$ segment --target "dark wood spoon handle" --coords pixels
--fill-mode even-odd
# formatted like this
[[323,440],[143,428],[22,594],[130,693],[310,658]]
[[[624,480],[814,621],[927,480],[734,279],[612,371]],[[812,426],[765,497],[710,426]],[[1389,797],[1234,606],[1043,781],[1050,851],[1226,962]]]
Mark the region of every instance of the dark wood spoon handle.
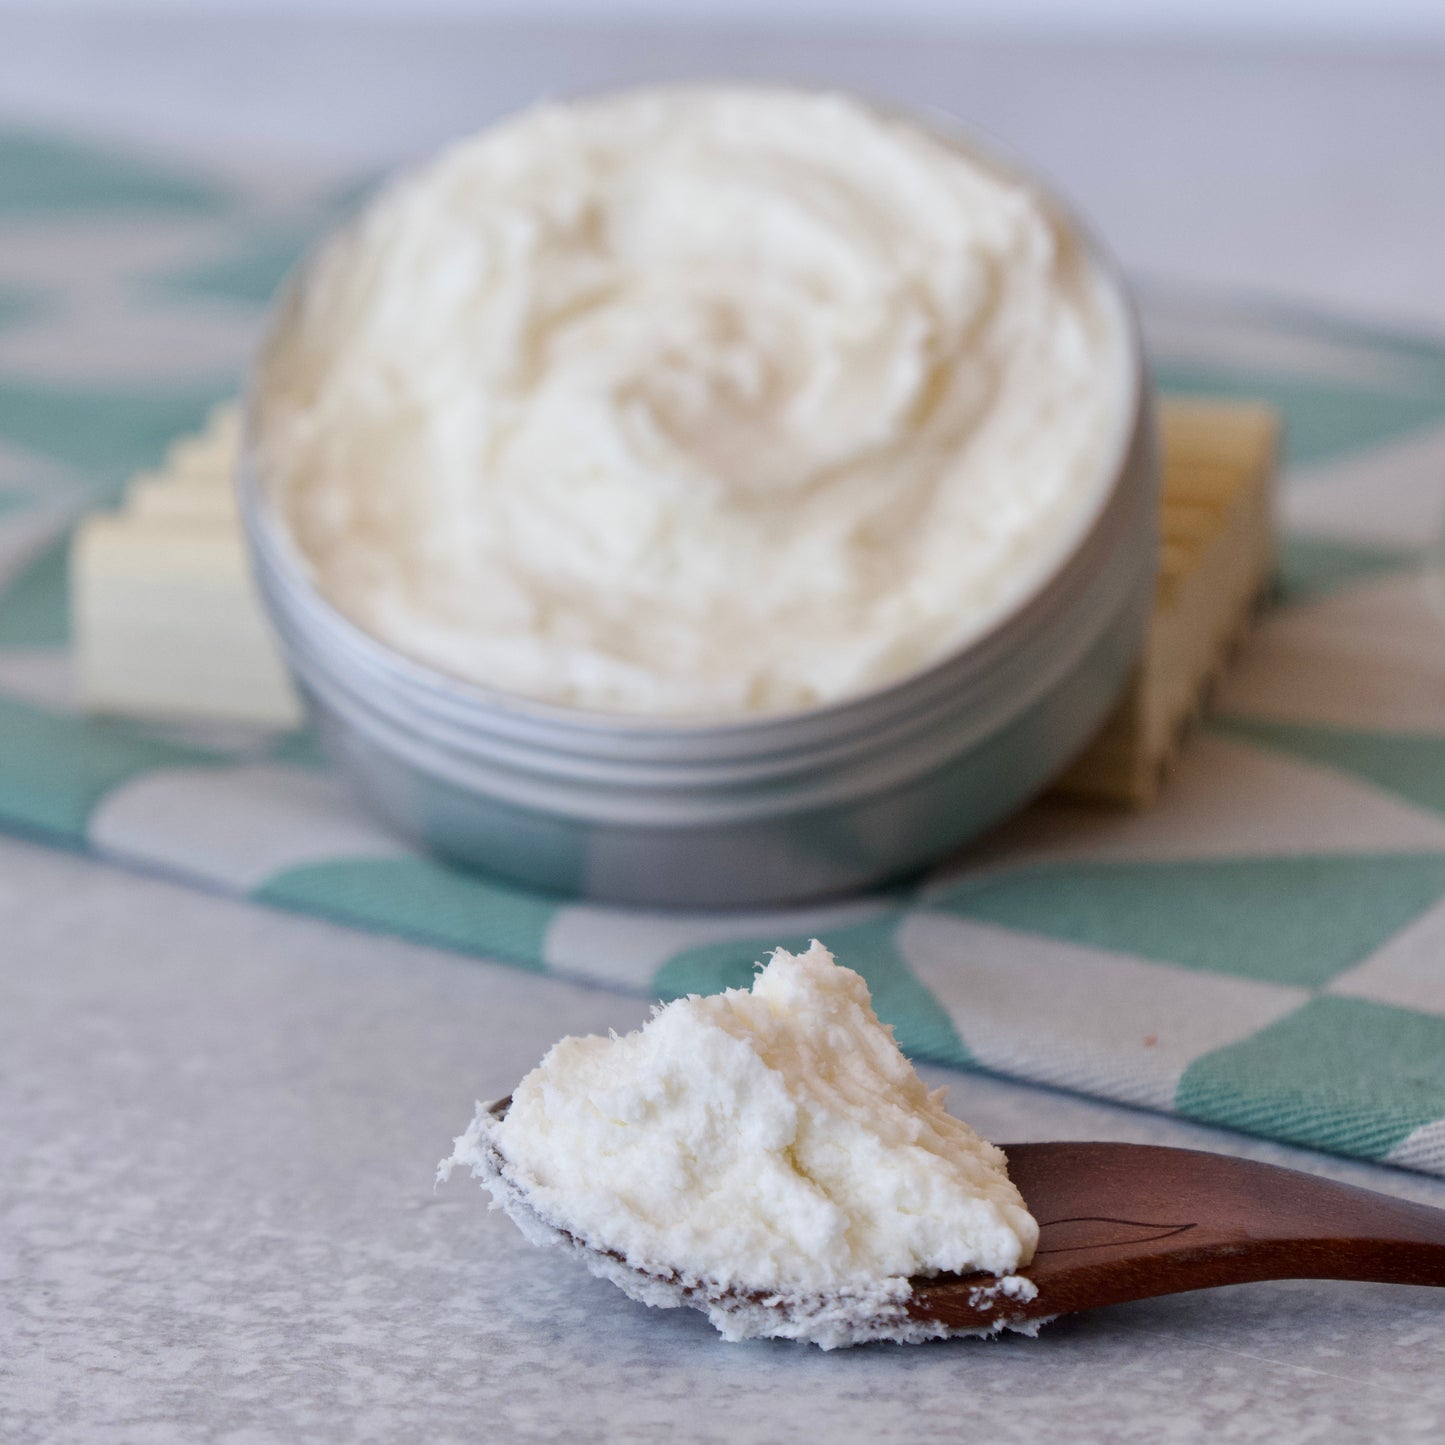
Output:
[[1041,1226],[1039,1250],[1025,1274],[1039,1290],[1036,1298],[1023,1304],[979,1294],[980,1276],[916,1280],[910,1313],[956,1326],[989,1322],[1004,1314],[1015,1319],[1041,1318],[1141,1298],[1266,1279],[1321,1278],[1445,1286],[1445,1212],[1288,1169],[1206,1152],[1110,1143],[1048,1143],[1005,1146],[1012,1176]]

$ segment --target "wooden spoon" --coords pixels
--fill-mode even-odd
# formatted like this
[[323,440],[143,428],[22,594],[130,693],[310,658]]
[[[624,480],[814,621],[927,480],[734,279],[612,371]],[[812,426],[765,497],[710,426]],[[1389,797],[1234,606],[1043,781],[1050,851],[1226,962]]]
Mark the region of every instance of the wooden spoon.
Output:
[[1037,1253],[1024,1273],[1039,1290],[1031,1301],[992,1298],[987,1275],[947,1276],[915,1280],[908,1310],[912,1317],[957,1327],[986,1326],[1005,1314],[1010,1321],[1051,1317],[1105,1305],[1231,1284],[1284,1278],[1318,1278],[1445,1286],[1445,1211],[1283,1168],[1207,1152],[1131,1144],[1061,1142],[1005,1145],[1010,1174],[1042,1228]]
[[[1032,1264],[1020,1271],[1038,1290],[1029,1301],[996,1289],[992,1274],[944,1275],[914,1279],[906,1310],[911,1318],[965,1330],[1013,1326],[1107,1305],[1225,1285],[1289,1278],[1340,1279],[1445,1287],[1445,1211],[1288,1169],[1204,1151],[1108,1142],[1004,1144],[1010,1175],[1042,1228]],[[491,1113],[504,1118],[510,1097],[491,1104]]]

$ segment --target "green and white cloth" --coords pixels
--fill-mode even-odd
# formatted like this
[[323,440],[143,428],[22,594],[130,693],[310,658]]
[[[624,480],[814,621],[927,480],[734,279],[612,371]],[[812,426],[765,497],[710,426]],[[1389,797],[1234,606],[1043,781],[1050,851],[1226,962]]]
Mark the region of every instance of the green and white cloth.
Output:
[[1445,632],[1422,560],[1445,515],[1445,345],[1300,314],[1156,298],[1145,307],[1161,382],[1172,389],[1271,399],[1289,418],[1287,530],[1280,606],[1262,626],[1156,810],[1133,816],[1045,802],[916,887],[819,909],[749,915],[651,915],[544,897],[451,869],[408,850],[356,809],[305,735],[266,738],[88,720],[72,707],[67,643],[66,533],[81,510],[112,501],[124,480],[235,389],[266,295],[301,246],[346,200],[344,189],[199,174],[42,135],[0,130],[0,826],[211,888],[642,994],[666,996],[745,983],[765,950],[818,935],[868,978],[880,1011],[914,1055],[1077,1090],[1445,1176]]

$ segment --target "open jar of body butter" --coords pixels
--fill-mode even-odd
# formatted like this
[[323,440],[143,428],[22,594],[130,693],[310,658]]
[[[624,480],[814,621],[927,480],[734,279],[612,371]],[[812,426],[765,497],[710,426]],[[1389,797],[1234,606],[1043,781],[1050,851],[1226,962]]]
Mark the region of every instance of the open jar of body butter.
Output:
[[1038,184],[955,133],[836,95],[711,85],[625,92],[524,113],[396,182],[305,262],[279,300],[251,380],[240,497],[260,590],[324,739],[374,808],[426,847],[511,879],[584,897],[665,906],[751,905],[835,894],[916,871],[1022,804],[1070,761],[1107,715],[1138,652],[1153,593],[1156,468],[1149,390],[1128,298],[1107,260]]

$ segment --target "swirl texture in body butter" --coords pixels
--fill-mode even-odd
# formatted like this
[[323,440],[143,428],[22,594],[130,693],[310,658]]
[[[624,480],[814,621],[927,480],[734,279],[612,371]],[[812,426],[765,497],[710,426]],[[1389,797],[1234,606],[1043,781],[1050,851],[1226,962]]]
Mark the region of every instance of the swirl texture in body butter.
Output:
[[836,94],[714,86],[648,89],[534,109],[460,144],[389,186],[319,252],[283,308],[261,359],[254,413],[255,454],[265,486],[325,597],[358,625],[406,656],[505,693],[606,712],[715,719],[797,710],[867,692],[916,670],[968,641],[1037,582],[1102,495],[1127,386],[1119,301],[1067,221],[1038,187],[930,130]]

